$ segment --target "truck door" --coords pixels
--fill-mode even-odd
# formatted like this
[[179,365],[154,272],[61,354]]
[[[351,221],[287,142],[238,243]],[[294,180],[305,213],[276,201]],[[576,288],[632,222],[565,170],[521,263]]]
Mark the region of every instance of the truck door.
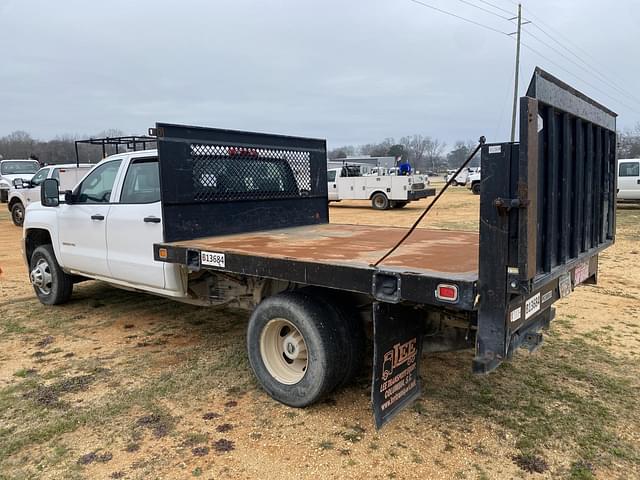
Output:
[[74,201],[70,204],[61,204],[59,212],[59,231],[60,259],[63,266],[73,270],[86,273],[92,276],[109,276],[109,269],[107,264],[106,219],[112,204],[111,194],[116,181],[122,160],[115,159],[103,163],[96,167],[77,188],[74,194]]
[[164,264],[153,260],[153,244],[163,242],[158,164],[157,157],[131,158],[127,166],[118,202],[112,205],[107,221],[106,235],[108,250],[108,263],[112,278],[147,287],[165,288]]
[[328,188],[328,201],[336,201],[340,199],[339,197],[338,190],[337,178],[339,170],[336,169],[332,170],[328,170],[327,174]]
[[640,200],[640,160],[634,160],[626,161],[620,160],[618,166],[618,191],[617,198],[621,200]]

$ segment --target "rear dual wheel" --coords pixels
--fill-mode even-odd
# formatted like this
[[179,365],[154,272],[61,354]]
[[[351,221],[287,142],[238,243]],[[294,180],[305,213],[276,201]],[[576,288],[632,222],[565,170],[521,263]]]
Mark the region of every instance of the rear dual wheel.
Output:
[[279,293],[264,300],[256,307],[250,319],[247,334],[247,345],[250,364],[260,384],[274,399],[293,407],[304,407],[316,402],[329,392],[350,380],[356,371],[360,355],[360,341],[364,347],[364,339],[357,336],[356,329],[345,321],[344,312],[327,301],[326,297],[310,289]]

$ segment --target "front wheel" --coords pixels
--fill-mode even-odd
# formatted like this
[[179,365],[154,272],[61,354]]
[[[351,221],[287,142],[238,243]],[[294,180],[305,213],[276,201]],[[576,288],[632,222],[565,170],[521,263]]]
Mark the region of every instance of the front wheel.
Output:
[[25,209],[22,203],[18,201],[12,206],[11,210],[11,214],[12,220],[15,225],[20,227],[23,225],[24,221]]
[[379,192],[374,194],[371,200],[372,202],[372,208],[380,210],[385,210],[389,208],[390,203],[387,197],[384,193]]
[[340,366],[341,351],[336,322],[339,321],[334,312],[312,296],[299,292],[284,292],[264,300],[257,306],[250,318],[247,333],[247,347],[250,364],[259,382],[271,397],[280,402],[293,407],[304,407],[314,403],[337,386],[344,376]]
[[479,182],[473,183],[471,189],[473,194],[478,195],[480,195],[481,191],[481,186]]
[[49,305],[53,305],[65,303],[70,299],[72,293],[73,285],[72,277],[64,272],[59,265],[55,257],[53,249],[51,245],[43,245],[36,248],[31,256],[30,263],[30,279],[37,297],[42,304]]

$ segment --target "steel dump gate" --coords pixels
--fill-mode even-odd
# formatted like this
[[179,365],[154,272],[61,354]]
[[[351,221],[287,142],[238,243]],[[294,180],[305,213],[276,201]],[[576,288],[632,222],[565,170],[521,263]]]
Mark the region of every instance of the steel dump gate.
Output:
[[560,281],[563,276],[570,275],[572,287],[583,281],[595,281],[597,272],[597,254],[614,242],[616,203],[616,114],[537,67],[525,97],[520,99],[520,142],[485,145],[482,151],[482,176],[481,180],[479,286],[480,303],[474,372],[491,371],[520,345],[536,347],[540,341],[539,329],[547,325],[553,316],[552,303],[560,297]]

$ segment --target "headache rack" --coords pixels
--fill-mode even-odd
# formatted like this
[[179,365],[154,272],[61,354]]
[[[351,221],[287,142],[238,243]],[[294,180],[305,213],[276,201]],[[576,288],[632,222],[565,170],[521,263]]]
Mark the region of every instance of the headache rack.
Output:
[[[80,162],[79,145],[96,145],[101,147],[102,151],[102,159],[109,155],[133,151],[144,150],[156,147],[156,138],[151,136],[139,136],[131,135],[129,136],[103,137],[99,138],[92,138],[75,141],[76,164],[79,166]],[[109,152],[109,147],[112,147],[113,152]]]

